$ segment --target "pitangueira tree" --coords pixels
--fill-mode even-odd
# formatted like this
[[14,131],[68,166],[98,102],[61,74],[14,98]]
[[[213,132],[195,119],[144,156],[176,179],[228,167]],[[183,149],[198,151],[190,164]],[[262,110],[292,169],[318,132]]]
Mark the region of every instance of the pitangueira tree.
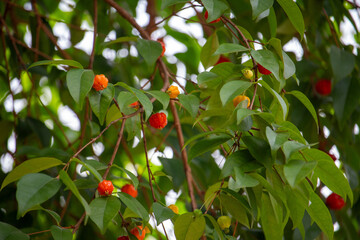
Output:
[[[349,0],[196,0],[192,1],[180,0],[73,0],[1,0],[0,5],[0,142],[1,148],[0,239],[154,239],[265,239],[270,240],[293,239],[359,239],[359,184],[360,160],[359,135],[360,61],[357,55],[359,41],[357,28],[359,4]],[[351,45],[342,34],[345,25],[353,31]]]

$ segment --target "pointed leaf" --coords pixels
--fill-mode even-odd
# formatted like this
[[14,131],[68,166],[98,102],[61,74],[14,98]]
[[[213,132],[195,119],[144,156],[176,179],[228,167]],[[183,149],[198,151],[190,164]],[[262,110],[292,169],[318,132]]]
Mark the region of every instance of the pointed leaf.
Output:
[[355,58],[353,54],[345,50],[340,49],[337,47],[333,45],[330,50],[330,60],[333,72],[336,80],[338,81],[350,74],[353,70],[355,66]]
[[279,103],[281,107],[283,115],[283,120],[285,120],[287,115],[288,110],[287,107],[286,103],[282,97],[266,83],[266,82],[262,80],[258,81],[258,82],[272,94]]
[[46,201],[56,194],[60,188],[61,184],[59,180],[57,179],[41,173],[32,173],[26,175],[21,178],[17,184],[16,198],[18,203],[18,218],[22,216],[29,209]]
[[0,239],[5,240],[29,240],[30,238],[29,236],[21,231],[15,227],[11,225],[4,222],[0,222]]
[[160,56],[162,52],[162,47],[160,43],[156,41],[140,39],[138,39],[136,47],[139,53],[145,60],[148,65],[152,66]]
[[247,215],[246,210],[242,205],[240,201],[233,197],[225,194],[220,194],[221,203],[224,208],[240,223],[249,228],[250,228],[249,223],[249,221]]
[[274,53],[270,51],[265,49],[261,50],[257,50],[257,51],[252,49],[251,51],[251,55],[252,55],[256,62],[263,66],[265,68],[272,72],[276,78],[276,79],[280,80],[279,73],[279,67],[278,60],[274,54]]
[[261,225],[263,229],[265,236],[266,239],[277,240],[282,240],[283,238],[283,224],[276,217],[275,209],[274,209],[269,195],[265,193],[262,194],[261,205]]
[[180,102],[183,106],[190,114],[193,118],[195,118],[197,114],[199,109],[200,101],[197,96],[189,94],[188,95],[182,94],[178,96]]
[[96,116],[98,117],[100,125],[103,125],[103,123],[105,119],[106,114],[114,96],[115,92],[115,90],[112,84],[109,84],[106,89],[105,89],[101,91],[96,91],[93,89],[90,91],[89,98],[91,108]]
[[175,216],[175,213],[170,209],[164,206],[159,203],[155,202],[152,207],[154,212],[155,217],[157,224],[158,225],[164,221],[168,219],[170,219]]
[[252,18],[255,19],[263,12],[266,10],[267,10],[272,7],[274,0],[250,0],[250,1],[252,8]]
[[63,164],[63,162],[62,161],[55,158],[43,157],[39,158],[30,159],[25,161],[19,165],[8,174],[4,180],[1,187],[1,190],[6,186],[11,183],[18,180],[19,179],[26,174],[39,172],[49,168],[57,166]]
[[85,98],[90,91],[93,85],[94,81],[94,74],[92,70],[84,69],[70,69],[72,70],[68,71],[66,76],[67,86],[69,90],[70,94],[73,98],[80,106],[82,109],[83,102]]
[[167,109],[170,99],[169,95],[166,93],[161,91],[155,90],[151,90],[153,91],[147,91],[147,93],[151,95],[157,99],[163,106],[164,111],[166,109]]
[[83,206],[87,216],[91,214],[91,210],[88,204],[84,198],[81,195],[79,191],[67,173],[63,170],[61,170],[59,174],[62,181],[72,192],[77,198]]
[[225,54],[239,52],[249,51],[249,49],[238,44],[230,43],[222,43],[215,52],[214,55]]
[[121,204],[118,198],[114,197],[106,197],[104,198],[97,198],[93,200],[90,204],[91,213],[90,215],[90,219],[98,226],[102,233],[103,234],[104,234],[109,223],[118,213],[120,209]]
[[205,229],[205,225],[206,225],[204,216],[203,215],[199,216],[195,216],[194,213],[186,213],[184,214],[179,216],[176,220],[174,224],[174,228],[175,234],[177,240],[185,240],[200,239]]
[[190,148],[188,152],[189,160],[191,160],[196,157],[215,148],[219,148],[221,144],[222,144],[231,139],[231,137],[227,135],[222,135],[222,136],[210,138],[208,139],[204,139],[197,142]]
[[54,239],[55,240],[71,240],[73,239],[73,235],[71,229],[66,229],[53,225],[51,228],[51,233]]
[[283,76],[284,74],[284,79],[287,79],[294,75],[296,72],[296,68],[294,63],[290,57],[283,51],[282,50],[282,54],[284,63],[284,71]]
[[318,119],[316,111],[310,100],[306,97],[306,95],[299,91],[295,90],[294,90],[290,92],[287,92],[287,94],[290,94],[296,97],[308,110],[312,116],[316,124],[318,130]]
[[318,163],[314,161],[308,162],[306,162],[302,160],[295,160],[297,159],[289,161],[285,166],[284,164],[284,174],[287,180],[292,187],[293,187],[311,173]]
[[211,66],[212,66],[218,61],[219,57],[220,56],[213,56],[213,55],[218,47],[219,45],[218,37],[216,32],[215,32],[209,37],[208,37],[207,41],[203,47],[202,46],[200,57],[201,62],[206,70],[208,68]]
[[304,34],[305,28],[304,20],[301,12],[299,8],[296,3],[292,0],[276,0],[283,9],[287,15],[290,21],[294,27],[299,33],[302,39]]
[[207,22],[210,22],[215,20],[221,16],[228,8],[226,1],[218,0],[204,0],[201,2],[205,5],[204,6],[208,12],[208,17]]
[[271,168],[273,164],[273,161],[271,157],[271,152],[269,144],[263,139],[255,136],[244,136],[246,137],[242,137],[243,142],[244,142],[252,156],[260,163],[264,165],[267,168]]
[[227,104],[227,102],[231,100],[237,96],[238,95],[240,95],[249,88],[252,84],[252,82],[244,81],[236,80],[238,81],[232,81],[227,83],[221,88],[220,93],[221,103],[222,101],[223,106]]
[[118,192],[118,196],[123,203],[132,211],[135,213],[145,221],[148,221],[149,219],[149,214],[147,211],[139,201],[128,194],[120,192],[119,194]]
[[79,62],[72,60],[42,60],[44,61],[39,61],[32,64],[28,67],[28,70],[33,67],[44,65],[66,65],[74,67],[81,69],[83,69],[83,67]]

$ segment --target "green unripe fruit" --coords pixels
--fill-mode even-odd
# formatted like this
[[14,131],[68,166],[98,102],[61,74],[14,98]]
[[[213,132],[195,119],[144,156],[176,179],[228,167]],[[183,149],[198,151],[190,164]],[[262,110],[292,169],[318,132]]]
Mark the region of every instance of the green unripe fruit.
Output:
[[218,218],[217,221],[217,222],[222,230],[227,229],[231,226],[231,218],[227,216],[222,216]]
[[252,79],[253,75],[253,71],[249,69],[248,69],[244,71],[244,74],[245,78],[250,79]]

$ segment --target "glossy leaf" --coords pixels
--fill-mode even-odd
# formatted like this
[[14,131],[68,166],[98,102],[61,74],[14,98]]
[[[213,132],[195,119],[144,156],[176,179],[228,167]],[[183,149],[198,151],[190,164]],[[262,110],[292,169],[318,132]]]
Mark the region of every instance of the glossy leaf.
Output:
[[257,51],[252,49],[251,52],[251,54],[255,61],[261,65],[265,68],[272,72],[276,78],[276,79],[280,80],[279,69],[280,69],[279,66],[278,61],[276,57],[273,52],[270,51],[265,49],[261,50],[257,50]]
[[1,187],[1,190],[6,186],[9,184],[18,180],[23,176],[30,173],[36,173],[52,167],[54,167],[63,164],[63,162],[55,158],[43,157],[39,158],[30,159],[25,161],[21,164],[17,166],[14,170],[9,173],[4,180]]
[[105,90],[99,91],[91,90],[89,96],[89,100],[91,108],[96,116],[98,117],[101,126],[104,122],[106,114],[114,96],[115,92],[115,90],[112,84],[109,84]]
[[160,56],[162,52],[162,47],[160,43],[156,41],[140,39],[138,39],[136,47],[140,55],[144,58],[146,63],[151,66],[153,65]]
[[247,215],[246,210],[242,205],[240,202],[240,201],[233,197],[225,194],[222,194],[218,197],[220,197],[222,206],[240,223],[249,228],[249,221]]
[[260,163],[264,165],[265,167],[270,168],[272,167],[273,161],[271,157],[271,152],[269,144],[263,139],[258,137],[252,136],[247,136],[242,138],[243,141],[247,147],[252,156]]
[[132,87],[131,87],[124,83],[120,82],[114,85],[123,87],[129,91],[130,92],[134,94],[144,108],[145,112],[145,120],[147,120],[150,116],[152,113],[153,107],[152,103],[146,95],[141,91]]
[[283,120],[285,120],[287,115],[288,109],[286,104],[283,98],[274,90],[265,82],[266,81],[261,80],[258,82],[271,93],[278,102],[280,105],[282,110],[283,116]]
[[295,2],[291,0],[277,0],[277,1],[279,4],[284,10],[295,29],[298,31],[302,39],[304,34],[305,28],[305,26],[303,16],[299,8]]
[[203,0],[202,2],[204,6],[208,12],[208,16],[207,22],[210,22],[217,19],[218,18],[228,9],[228,7],[225,1],[219,0]]
[[92,70],[84,69],[71,69],[71,70],[67,72],[66,79],[68,89],[70,93],[70,94],[73,98],[80,106],[82,108],[83,103],[85,98],[90,91],[93,85],[94,81],[94,74]]
[[299,91],[295,90],[291,91],[286,93],[289,94],[290,94],[297,98],[308,110],[312,116],[316,124],[317,128],[319,127],[318,124],[318,119],[317,114],[314,107],[310,101],[306,96],[306,95]]
[[71,240],[73,239],[73,235],[71,229],[66,229],[53,225],[51,228],[51,233],[53,237],[54,240]]
[[214,56],[213,55],[218,48],[219,46],[219,41],[216,32],[214,32],[207,40],[205,44],[201,50],[200,59],[205,69],[210,68],[208,67],[212,66],[218,61],[219,57],[218,55]]
[[45,65],[66,65],[74,67],[81,69],[83,69],[83,67],[79,62],[72,60],[41,60],[43,61],[39,61],[32,64],[28,67],[28,71],[31,68],[38,66]]
[[197,142],[190,148],[188,152],[188,156],[189,160],[191,160],[196,157],[204,153],[212,150],[215,148],[219,148],[220,144],[222,144],[231,139],[231,137],[227,135],[222,135],[222,136],[210,138],[208,139],[204,139]]
[[225,54],[231,53],[242,52],[249,51],[249,49],[242,46],[242,45],[231,43],[222,43],[215,52],[214,55]]
[[306,162],[302,160],[295,160],[297,159],[289,161],[285,166],[284,164],[284,174],[287,180],[292,187],[293,187],[307,176],[313,171],[317,164],[318,163],[314,161],[310,162]]
[[178,96],[180,102],[183,106],[190,114],[193,118],[195,118],[198,112],[200,103],[199,98],[194,95],[189,94],[187,95],[182,94]]
[[164,111],[166,109],[167,109],[170,99],[169,95],[166,93],[161,91],[153,90],[151,91],[147,91],[147,93],[151,95],[157,99],[163,106]]
[[184,214],[179,216],[176,220],[174,224],[174,228],[175,234],[177,240],[184,240],[199,239],[202,235],[205,229],[205,225],[206,225],[204,216],[203,215],[199,216],[195,216],[194,213],[186,213]]
[[118,198],[114,197],[106,197],[102,198],[97,198],[92,201],[89,206],[90,206],[91,211],[90,218],[99,228],[103,234],[104,234],[110,221],[117,215],[120,208],[121,204]]
[[158,225],[164,221],[168,219],[174,218],[175,214],[172,210],[167,207],[164,206],[159,203],[155,202],[152,207],[154,212],[155,217],[157,224]]
[[60,188],[61,184],[59,180],[57,179],[41,173],[32,173],[26,175],[21,178],[17,184],[16,198],[18,203],[18,215],[17,213],[18,218],[22,216],[29,209],[46,201],[56,194]]
[[246,81],[242,81],[238,80],[236,81],[232,81],[227,83],[221,88],[220,93],[221,103],[222,101],[223,106],[227,104],[227,103],[238,95],[242,95],[252,84],[253,83]]
[[0,222],[0,239],[7,240],[29,240],[30,238],[29,236],[13,226],[4,222]]
[[272,7],[274,0],[250,0],[250,1],[252,8],[252,18],[255,19],[263,12],[266,10],[267,10]]
[[135,213],[145,221],[148,221],[149,219],[149,214],[139,201],[128,194],[120,192],[119,194],[118,192],[118,196],[123,203],[132,211]]
[[83,206],[85,210],[87,216],[91,214],[91,210],[88,204],[84,198],[81,195],[79,191],[67,173],[63,170],[61,170],[59,174],[62,181],[72,192],[80,202]]

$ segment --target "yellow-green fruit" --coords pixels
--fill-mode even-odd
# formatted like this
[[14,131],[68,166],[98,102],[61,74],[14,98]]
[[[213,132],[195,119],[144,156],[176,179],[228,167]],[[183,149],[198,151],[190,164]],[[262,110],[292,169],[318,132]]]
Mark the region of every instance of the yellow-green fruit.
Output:
[[222,230],[227,229],[230,227],[231,223],[231,218],[227,216],[222,216],[218,218],[217,221],[217,222]]
[[179,214],[179,210],[177,206],[173,204],[169,205],[168,208],[172,210],[175,214]]
[[244,71],[244,74],[245,78],[250,79],[252,79],[253,75],[253,71],[249,69],[248,69]]

